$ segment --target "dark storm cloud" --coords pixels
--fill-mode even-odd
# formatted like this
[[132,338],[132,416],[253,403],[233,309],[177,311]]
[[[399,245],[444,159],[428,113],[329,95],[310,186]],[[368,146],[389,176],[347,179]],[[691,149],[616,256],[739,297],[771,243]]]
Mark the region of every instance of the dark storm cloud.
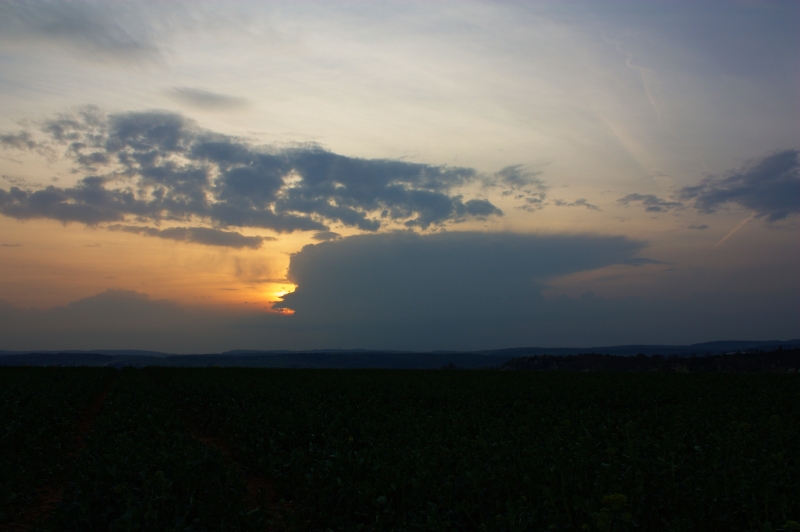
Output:
[[626,261],[643,248],[644,243],[625,238],[590,235],[529,235],[505,233],[448,232],[425,235],[408,232],[394,232],[382,234],[355,236],[305,247],[291,257],[288,278],[298,286],[295,292],[284,297],[284,302],[275,308],[293,308],[297,316],[330,317],[346,320],[461,320],[467,322],[482,319],[507,318],[521,313],[540,296],[542,285],[549,278]]
[[693,206],[702,212],[712,213],[727,204],[735,204],[755,212],[757,217],[764,217],[769,221],[781,220],[792,214],[800,213],[800,152],[796,150],[783,150],[752,161],[737,171],[730,172],[724,176],[710,176],[696,186],[682,188],[679,194],[681,200],[693,202]]
[[37,192],[16,187],[0,191],[0,213],[17,218],[51,218],[66,222],[75,221],[91,225],[133,219],[140,222],[203,220],[217,227],[259,227],[281,232],[300,230],[327,231],[332,223],[374,232],[387,223],[401,223],[411,228],[427,228],[433,225],[502,215],[502,211],[485,199],[466,199],[454,191],[481,178],[474,169],[421,164],[392,160],[359,159],[338,155],[311,144],[285,149],[257,147],[240,139],[207,131],[178,114],[163,112],[135,112],[106,116],[95,108],[85,108],[76,114],[59,116],[41,123],[41,130],[53,145],[64,145],[66,156],[74,162],[78,171],[89,174],[72,187],[48,187]]
[[674,209],[679,209],[685,206],[679,202],[665,200],[653,195],[645,195],[634,193],[626,196],[617,200],[619,203],[627,206],[632,203],[638,203],[644,207],[647,212],[665,212]]
[[112,16],[112,10],[101,4],[82,2],[65,2],[22,1],[18,2],[3,2],[0,6],[0,39],[24,43],[37,42],[75,49],[84,55],[94,59],[106,59],[130,61],[150,60],[156,58],[160,53],[159,49],[147,36],[146,30],[136,31],[130,23],[133,17],[120,12]]
[[693,225],[689,225],[689,229],[698,230],[704,230],[709,228],[710,227],[706,224],[691,224]]
[[172,98],[182,103],[202,109],[219,110],[228,110],[242,108],[247,106],[249,102],[244,98],[227,95],[190,87],[176,87],[169,90],[168,93]]
[[573,207],[584,207],[590,210],[601,211],[601,210],[598,206],[591,204],[584,198],[579,198],[572,202],[567,202],[563,200],[555,200],[554,203],[556,206]]
[[276,240],[272,237],[248,236],[235,232],[203,227],[180,227],[161,229],[151,227],[131,226],[114,224],[107,227],[108,230],[126,232],[165,239],[194,243],[205,245],[238,248],[247,248],[256,249],[260,248],[264,241]]

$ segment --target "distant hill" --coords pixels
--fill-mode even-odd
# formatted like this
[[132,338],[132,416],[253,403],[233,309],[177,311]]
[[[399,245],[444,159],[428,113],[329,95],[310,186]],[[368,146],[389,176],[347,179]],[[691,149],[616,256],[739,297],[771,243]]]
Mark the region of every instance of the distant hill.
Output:
[[159,352],[135,350],[49,351],[0,351],[0,366],[32,365],[37,366],[80,366],[143,367],[147,366],[210,367],[337,368],[415,368],[426,369],[447,367],[470,368],[498,368],[512,359],[539,356],[563,357],[591,353],[624,357],[632,357],[639,354],[687,357],[694,355],[718,355],[726,353],[800,348],[800,340],[783,341],[721,341],[687,345],[633,345],[580,348],[553,348],[527,347],[467,352],[450,351],[418,352],[367,350],[324,350],[294,351],[278,350],[270,351],[238,350],[215,354],[177,355]]
[[167,355],[163,356],[109,355],[89,353],[44,353],[0,354],[0,366],[32,365],[37,366],[89,366],[134,367],[157,366],[188,367],[247,367],[294,368],[371,368],[422,369],[439,368],[453,364],[461,368],[481,368],[498,367],[512,357],[500,355],[496,356],[472,353],[393,353],[364,351],[356,353],[348,352],[333,353],[327,352],[255,353],[243,355],[229,354],[201,355]]

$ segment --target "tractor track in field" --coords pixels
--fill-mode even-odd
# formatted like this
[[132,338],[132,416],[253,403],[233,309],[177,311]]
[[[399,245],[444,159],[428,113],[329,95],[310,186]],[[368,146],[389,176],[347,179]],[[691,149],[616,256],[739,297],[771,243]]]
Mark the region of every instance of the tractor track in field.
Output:
[[64,457],[72,461],[63,477],[56,477],[48,479],[37,491],[33,499],[18,512],[12,521],[4,525],[4,530],[11,532],[24,532],[29,530],[37,524],[47,519],[63,497],[64,490],[79,454],[86,446],[86,439],[93,429],[96,419],[103,407],[116,377],[106,384],[102,390],[95,396],[76,425],[76,435],[73,446]]

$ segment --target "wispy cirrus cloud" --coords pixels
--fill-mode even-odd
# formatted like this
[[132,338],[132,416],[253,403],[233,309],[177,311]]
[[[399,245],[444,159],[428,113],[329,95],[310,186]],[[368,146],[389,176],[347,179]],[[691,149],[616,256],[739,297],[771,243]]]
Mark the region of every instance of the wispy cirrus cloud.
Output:
[[77,1],[69,2],[28,1],[24,2],[3,2],[0,6],[0,40],[28,45],[37,44],[71,50],[91,59],[105,61],[151,61],[161,56],[161,49],[152,39],[152,32],[142,24],[137,24],[135,14],[126,9],[119,9],[95,3]]
[[57,187],[52,185],[38,191],[13,185],[9,190],[0,189],[0,213],[19,219],[42,218],[93,225],[130,220],[148,223],[200,220],[217,228],[236,227],[266,228],[279,233],[298,231],[328,231],[331,223],[373,232],[390,223],[424,229],[431,226],[502,215],[502,211],[486,199],[464,199],[457,189],[482,179],[478,172],[470,168],[441,166],[384,159],[359,159],[336,154],[315,145],[300,145],[290,148],[258,147],[242,139],[204,130],[180,114],[164,112],[135,112],[107,115],[94,108],[85,108],[76,113],[58,116],[40,124],[45,141],[32,141],[37,146],[61,146],[77,171],[86,175],[73,187]]

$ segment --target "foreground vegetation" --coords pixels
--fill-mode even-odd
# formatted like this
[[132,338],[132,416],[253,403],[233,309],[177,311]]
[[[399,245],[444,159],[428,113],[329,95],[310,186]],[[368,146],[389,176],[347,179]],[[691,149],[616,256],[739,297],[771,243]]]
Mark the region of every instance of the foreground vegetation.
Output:
[[[784,374],[583,373],[472,371],[290,370],[150,368],[121,370],[38,368],[2,368],[0,383],[17,382],[14,394],[6,393],[0,420],[7,433],[0,442],[4,481],[9,470],[18,488],[15,500],[3,499],[6,528],[37,530],[600,530],[800,530],[800,377]],[[79,436],[90,405],[104,386],[109,392],[86,437]],[[61,494],[50,506],[32,503],[47,482],[60,484]],[[41,478],[24,464],[39,463],[44,448],[57,473]],[[46,397],[22,409],[14,397]]]

